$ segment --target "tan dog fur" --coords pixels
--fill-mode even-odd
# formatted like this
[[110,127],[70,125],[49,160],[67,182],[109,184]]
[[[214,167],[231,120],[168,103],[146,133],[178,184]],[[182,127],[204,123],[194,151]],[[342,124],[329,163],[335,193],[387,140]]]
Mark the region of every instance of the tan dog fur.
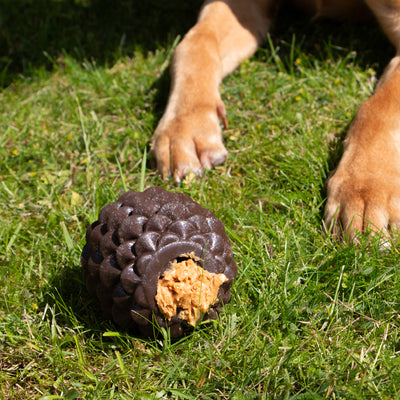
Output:
[[[172,174],[177,183],[189,172],[201,174],[204,169],[223,163],[228,155],[222,141],[220,122],[226,123],[224,104],[221,99],[218,88],[223,77],[236,68],[240,61],[253,54],[258,46],[266,37],[277,0],[206,0],[202,8],[197,24],[190,30],[176,49],[172,62],[172,84],[170,97],[165,112],[154,134],[152,145],[159,172],[165,177]],[[352,124],[345,140],[343,156],[336,170],[327,182],[328,198],[325,213],[326,226],[332,228],[333,234],[340,235],[343,231],[352,239],[359,233],[368,230],[379,231],[385,234],[400,223],[400,0],[292,0],[317,16],[345,17],[364,8],[369,8],[379,21],[384,31],[396,49],[396,56],[391,60],[378,84],[375,92],[360,108]]]

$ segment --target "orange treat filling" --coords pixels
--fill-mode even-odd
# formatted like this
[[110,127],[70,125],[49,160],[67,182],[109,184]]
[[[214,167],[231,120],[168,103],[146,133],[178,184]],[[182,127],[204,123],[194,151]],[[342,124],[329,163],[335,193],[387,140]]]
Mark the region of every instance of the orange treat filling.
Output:
[[177,312],[180,308],[179,319],[187,320],[190,325],[194,326],[201,314],[204,314],[210,306],[216,302],[219,288],[222,284],[228,280],[224,274],[217,274],[206,271],[197,264],[195,254],[183,255],[180,257],[189,257],[179,262],[175,261],[172,262],[170,267],[159,280],[155,299],[160,310],[169,321]]

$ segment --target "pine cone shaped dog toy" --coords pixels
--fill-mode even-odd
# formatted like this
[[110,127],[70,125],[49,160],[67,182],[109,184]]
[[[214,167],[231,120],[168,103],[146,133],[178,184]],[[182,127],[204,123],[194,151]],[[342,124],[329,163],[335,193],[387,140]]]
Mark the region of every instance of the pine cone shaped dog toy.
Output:
[[233,280],[237,274],[237,268],[223,224],[212,212],[202,207],[185,194],[172,193],[158,187],[152,187],[143,192],[126,192],[115,202],[107,205],[100,212],[98,220],[87,228],[86,241],[81,258],[85,282],[89,292],[98,299],[105,317],[112,319],[122,327],[147,336],[152,335],[156,332],[155,326],[169,327],[171,337],[178,337],[201,321],[217,318],[222,306],[230,301],[230,290]]

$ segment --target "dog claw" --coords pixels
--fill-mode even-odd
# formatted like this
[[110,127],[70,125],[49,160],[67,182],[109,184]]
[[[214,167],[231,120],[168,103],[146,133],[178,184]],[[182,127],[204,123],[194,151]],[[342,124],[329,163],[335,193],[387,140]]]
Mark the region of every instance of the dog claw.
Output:
[[210,158],[208,154],[203,154],[200,158],[201,164],[204,169],[210,169],[212,168],[212,164]]
[[229,126],[228,121],[226,115],[226,110],[225,105],[222,101],[218,103],[217,108],[217,114],[221,121],[225,129],[228,129]]

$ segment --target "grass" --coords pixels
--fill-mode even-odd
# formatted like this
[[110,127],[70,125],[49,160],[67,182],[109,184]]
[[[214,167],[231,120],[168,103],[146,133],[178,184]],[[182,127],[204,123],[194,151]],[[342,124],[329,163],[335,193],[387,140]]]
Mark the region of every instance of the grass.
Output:
[[[162,111],[168,91],[167,65],[176,41],[194,21],[197,11],[185,2],[130,2],[82,1],[19,1],[0,4],[1,58],[0,134],[0,398],[9,399],[272,399],[392,399],[400,397],[399,251],[397,245],[381,253],[378,243],[364,240],[356,247],[336,243],[322,231],[325,179],[340,155],[340,142],[361,101],[373,91],[375,79],[393,52],[377,27],[317,23],[303,25],[292,15],[280,15],[269,42],[222,83],[221,92],[227,106],[230,128],[223,133],[230,155],[226,164],[207,173],[203,179],[176,187],[170,182],[162,182],[150,167],[149,140]],[[175,343],[167,339],[154,341],[128,335],[103,319],[83,286],[80,259],[86,226],[96,220],[101,207],[114,200],[127,189],[138,190],[143,186],[160,185],[169,190],[184,192],[214,212],[225,224],[239,269],[231,300],[212,329],[198,330]]]

